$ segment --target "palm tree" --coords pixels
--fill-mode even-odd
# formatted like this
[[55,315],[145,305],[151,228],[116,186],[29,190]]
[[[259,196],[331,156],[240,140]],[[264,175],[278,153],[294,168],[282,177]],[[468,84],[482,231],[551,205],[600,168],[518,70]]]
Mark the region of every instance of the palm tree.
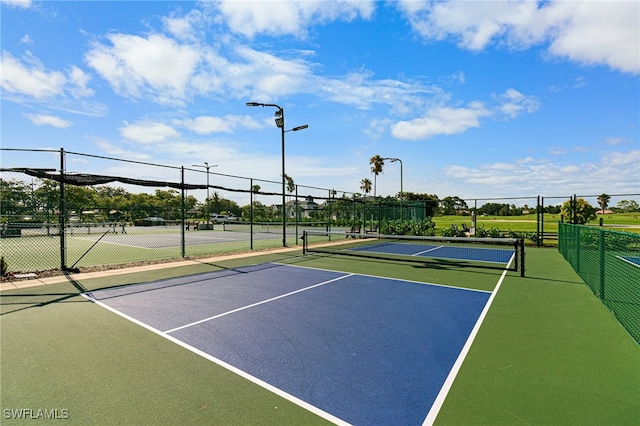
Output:
[[597,197],[597,201],[600,206],[602,210],[603,215],[607,207],[611,197],[605,193],[602,194]]
[[254,201],[257,201],[257,193],[259,192],[261,188],[260,185],[254,184],[256,185],[252,185],[251,189],[252,193],[255,193],[256,195],[254,198]]
[[360,181],[360,188],[365,194],[365,198],[366,200],[366,195],[370,192],[371,192],[372,187],[372,183],[369,178],[365,178]]
[[294,182],[293,178],[292,178],[286,174],[284,175],[287,183],[287,190],[290,194],[294,192],[292,191],[295,191],[296,186]]
[[[286,181],[286,186],[287,190],[289,193],[289,201],[291,201],[291,197],[296,188],[293,178],[285,174],[284,177]],[[297,211],[297,197],[296,199],[296,213]]]
[[384,160],[380,155],[376,154],[375,156],[371,157],[370,162],[371,167],[371,171],[374,175],[374,200],[376,196],[377,175],[378,175],[383,172],[384,162]]
[[361,186],[360,187],[360,188],[364,193],[365,194],[363,198],[363,224],[366,229],[366,198],[367,194],[371,191],[372,186],[372,182],[367,178],[365,178],[360,181]]
[[[214,191],[213,194],[212,198],[214,203],[214,211],[218,213],[219,213],[218,206],[219,206],[220,198],[220,194],[217,192],[219,191]],[[207,205],[209,205],[210,201],[211,200],[207,200]]]

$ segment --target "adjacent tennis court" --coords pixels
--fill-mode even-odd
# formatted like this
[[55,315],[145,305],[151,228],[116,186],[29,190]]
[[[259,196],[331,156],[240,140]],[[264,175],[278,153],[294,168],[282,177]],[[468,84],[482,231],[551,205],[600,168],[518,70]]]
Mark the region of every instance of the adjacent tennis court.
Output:
[[489,299],[490,292],[271,263],[88,293],[87,297],[114,311],[195,352],[199,353],[333,422],[353,424],[420,424],[425,420]]
[[636,256],[618,256],[616,257],[627,263],[637,267],[640,267],[640,257]]

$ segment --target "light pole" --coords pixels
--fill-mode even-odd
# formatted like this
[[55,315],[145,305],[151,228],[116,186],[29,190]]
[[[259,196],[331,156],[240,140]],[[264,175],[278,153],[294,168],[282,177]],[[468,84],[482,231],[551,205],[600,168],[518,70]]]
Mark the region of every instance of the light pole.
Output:
[[196,167],[201,167],[206,169],[207,189],[206,205],[207,225],[207,231],[209,228],[210,219],[209,206],[210,201],[209,198],[209,169],[212,167],[217,167],[217,165],[209,165],[209,163],[204,161],[204,165],[194,164],[191,166]]
[[282,162],[282,201],[283,239],[283,247],[286,247],[286,225],[287,219],[286,215],[285,178],[285,133],[291,131],[299,131],[308,128],[308,125],[304,125],[293,128],[289,130],[285,130],[284,112],[283,108],[278,105],[253,102],[247,102],[245,106],[254,107],[258,106],[265,107],[265,106],[278,108],[275,114],[276,119],[275,120],[276,126],[281,129],[281,140]]
[[383,160],[388,160],[392,162],[400,162],[400,168],[401,188],[400,193],[401,213],[401,220],[403,220],[403,165],[402,161],[398,158],[383,158]]

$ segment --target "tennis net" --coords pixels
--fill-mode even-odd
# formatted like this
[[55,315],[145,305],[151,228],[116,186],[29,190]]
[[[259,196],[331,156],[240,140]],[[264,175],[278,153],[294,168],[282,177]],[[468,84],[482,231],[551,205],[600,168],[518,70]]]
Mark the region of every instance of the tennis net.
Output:
[[[283,222],[227,222],[223,224],[223,230],[226,231],[262,233],[273,233],[278,234],[283,232]],[[286,230],[287,234],[295,235],[296,234],[301,235],[304,230],[318,230],[325,232],[328,230],[328,226],[327,222],[302,222],[296,223],[292,221],[286,223]]]
[[303,253],[318,253],[338,255],[366,257],[374,259],[386,259],[427,263],[435,263],[456,266],[468,266],[519,271],[521,276],[524,276],[524,240],[516,238],[431,237],[370,234],[357,234],[341,232],[326,232],[310,230],[303,233]]

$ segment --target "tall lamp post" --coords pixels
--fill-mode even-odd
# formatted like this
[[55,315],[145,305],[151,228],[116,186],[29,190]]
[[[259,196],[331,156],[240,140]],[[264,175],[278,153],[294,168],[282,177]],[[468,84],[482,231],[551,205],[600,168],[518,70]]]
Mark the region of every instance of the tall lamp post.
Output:
[[401,212],[401,220],[403,220],[403,165],[402,161],[398,158],[383,158],[383,160],[388,160],[391,162],[400,162],[400,168],[401,188],[400,192]]
[[213,167],[217,167],[217,165],[209,165],[209,163],[204,161],[204,165],[194,164],[191,166],[196,167],[206,168],[207,190],[206,205],[207,225],[207,229],[209,229],[210,218],[209,207],[210,200],[209,199],[209,169]]
[[286,207],[285,188],[286,184],[285,173],[285,133],[291,131],[299,131],[308,128],[308,125],[304,125],[285,130],[284,112],[283,108],[278,105],[253,102],[247,102],[245,106],[254,107],[260,106],[261,107],[273,107],[277,108],[275,115],[276,119],[275,120],[276,126],[281,129],[282,173],[282,206],[283,234],[282,239],[283,243],[283,247],[286,247],[286,224],[287,220],[286,213]]

